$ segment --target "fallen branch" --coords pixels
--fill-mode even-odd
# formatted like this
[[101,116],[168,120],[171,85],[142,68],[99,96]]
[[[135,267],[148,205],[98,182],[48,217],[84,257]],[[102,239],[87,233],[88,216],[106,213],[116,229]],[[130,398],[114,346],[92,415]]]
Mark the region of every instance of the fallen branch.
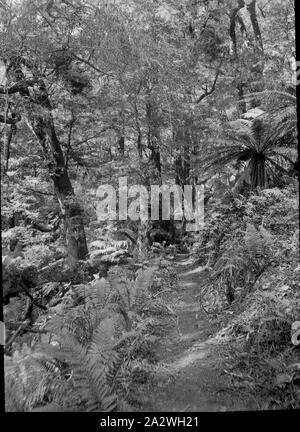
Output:
[[47,192],[43,192],[32,188],[26,187],[24,187],[24,190],[30,191],[35,193],[47,196],[53,196],[54,198],[55,194],[53,193]]
[[34,305],[41,309],[46,311],[47,309],[47,307],[43,305],[42,305],[36,301],[27,289],[23,286],[22,288],[26,295],[28,296],[32,303]]
[[27,319],[23,322],[22,322],[16,331],[11,337],[7,343],[5,345],[5,351],[9,351],[10,346],[11,346],[19,334],[30,324],[30,320],[28,319]]
[[23,79],[25,80],[20,80],[20,81],[14,84],[10,87],[8,87],[1,85],[0,88],[0,94],[12,94],[17,93],[21,91],[27,90],[29,86],[32,86],[37,83],[37,79]]

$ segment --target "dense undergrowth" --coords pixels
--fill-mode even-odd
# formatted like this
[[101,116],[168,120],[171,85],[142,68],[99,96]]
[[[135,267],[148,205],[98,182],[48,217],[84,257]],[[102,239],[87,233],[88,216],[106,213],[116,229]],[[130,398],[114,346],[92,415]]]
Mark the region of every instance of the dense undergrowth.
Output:
[[[109,224],[97,222],[94,208],[86,212],[86,229],[90,252],[88,260],[78,262],[76,266],[68,259],[61,236],[53,229],[45,233],[28,221],[28,215],[32,216],[32,202],[27,207],[25,198],[24,207],[19,210],[20,218],[9,228],[9,211],[13,212],[9,205],[4,208],[3,220],[6,228],[2,237],[3,255],[3,291],[5,303],[4,315],[7,332],[5,352],[5,398],[7,411],[129,411],[140,410],[147,401],[147,387],[151,386],[157,361],[156,352],[163,338],[176,323],[170,292],[177,289],[177,276],[171,265],[164,258],[164,254],[149,250],[144,258],[136,249],[134,242],[122,234],[120,224]],[[46,202],[40,202],[35,214],[36,221],[42,221]],[[46,220],[51,224],[51,213]],[[134,237],[135,232],[129,230]]]
[[265,189],[246,198],[241,196],[232,197],[226,204],[214,203],[205,230],[194,245],[194,255],[202,259],[204,250],[209,261],[206,274],[199,298],[200,303],[208,317],[218,330],[217,337],[226,347],[221,356],[221,364],[227,374],[231,376],[234,386],[251,393],[262,409],[300,408],[300,343],[299,339],[300,315],[299,225],[298,220],[299,205],[298,186],[296,182],[283,189]]
[[[294,5],[290,0],[251,1],[133,0],[101,1],[88,0],[64,1],[0,1],[0,100],[1,216],[4,318],[6,330],[5,353],[6,411],[102,411],[143,410],[152,384],[159,380],[157,350],[172,333],[171,328],[177,323],[175,297],[179,288],[174,263],[177,253],[186,252],[202,268],[195,308],[200,307],[220,343],[220,367],[232,380],[232,387],[243,389],[259,402],[259,408],[299,408],[300,330],[299,210],[296,97],[296,71],[294,23]],[[160,196],[155,217],[146,221],[140,216],[146,209],[130,191],[136,185],[142,186],[141,196],[151,191],[151,186],[204,186],[205,223],[200,232],[186,232],[187,214],[178,221],[175,217],[175,200],[169,199],[172,216],[164,218],[161,204],[167,204],[166,196]],[[114,190],[107,206],[107,221],[100,221],[97,209],[104,197],[101,193],[104,184]],[[131,217],[120,214],[121,192],[125,194]],[[187,207],[194,207],[196,195],[192,193]]]
[[[151,372],[156,362],[155,353],[162,337],[176,322],[174,313],[163,292],[176,288],[176,277],[165,263],[156,261],[152,266],[145,268],[142,263],[139,270],[133,265],[110,270],[107,279],[102,278],[86,284],[74,285],[68,287],[57,305],[49,307],[46,314],[41,314],[28,330],[37,333],[34,337],[20,338],[15,344],[13,354],[6,357],[6,411],[54,411],[130,411],[142,408],[145,397],[143,387],[151,378]],[[13,317],[6,310],[6,318],[7,326]],[[12,303],[11,311],[16,314],[16,306]],[[51,291],[47,285],[42,288],[47,296],[46,290]],[[62,296],[60,289],[57,298]]]
[[[46,281],[54,259],[49,248],[35,244],[23,249],[22,256],[4,258],[7,288],[11,294],[11,284],[30,281],[34,288],[34,303],[28,308],[28,296],[12,297],[5,308],[5,320],[9,335],[6,347],[6,410],[11,411],[79,411],[105,411],[142,410],[147,401],[147,390],[155,376],[156,352],[159,345],[177,323],[171,296],[177,288],[177,277],[171,261],[163,259],[167,250],[158,245],[148,250],[147,260],[137,259],[131,242],[109,232],[99,223],[96,233],[98,240],[90,242],[90,259],[71,272],[69,266],[61,263],[65,259],[58,256],[57,281]],[[202,309],[215,330],[215,337],[220,343],[219,367],[232,379],[232,386],[240,389],[254,397],[260,409],[300,408],[300,326],[299,319],[300,301],[299,234],[298,217],[299,206],[297,183],[293,181],[288,187],[260,190],[247,198],[229,193],[221,200],[212,200],[207,209],[205,230],[193,236],[191,255],[195,261],[204,266],[198,300]],[[8,232],[21,232],[19,227]],[[89,222],[94,230],[97,222]]]

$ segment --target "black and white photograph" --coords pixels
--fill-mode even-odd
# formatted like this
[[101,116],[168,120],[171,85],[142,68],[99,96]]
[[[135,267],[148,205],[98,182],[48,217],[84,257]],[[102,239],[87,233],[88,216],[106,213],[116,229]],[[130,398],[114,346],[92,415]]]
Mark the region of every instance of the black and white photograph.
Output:
[[0,300],[1,389],[4,413],[91,413],[98,427],[85,427],[87,432],[116,427],[127,430],[143,427],[190,427],[201,430],[201,413],[230,414],[296,412],[300,409],[300,328],[299,175],[297,104],[299,100],[300,66],[296,53],[296,3],[291,0],[0,0],[0,110],[2,294]]

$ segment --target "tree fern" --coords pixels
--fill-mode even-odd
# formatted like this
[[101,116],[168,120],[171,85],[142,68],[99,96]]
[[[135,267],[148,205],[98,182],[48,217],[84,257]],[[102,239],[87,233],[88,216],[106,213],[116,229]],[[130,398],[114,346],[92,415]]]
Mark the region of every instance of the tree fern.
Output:
[[266,106],[267,112],[263,117],[265,121],[272,125],[272,131],[271,135],[272,139],[276,145],[281,144],[288,145],[295,144],[295,140],[297,135],[297,114],[296,109],[297,103],[296,92],[296,88],[290,92],[284,91],[267,90],[259,93],[255,93],[248,96],[244,99],[250,101],[254,98],[259,99],[262,105]]
[[[288,175],[295,162],[295,153],[296,143],[295,138],[289,138],[290,134],[293,134],[296,124],[294,120],[284,120],[295,107],[289,107],[285,115],[281,109],[279,111],[282,118],[274,117],[271,111],[266,118],[261,116],[252,121],[246,120],[239,120],[230,125],[229,129],[225,131],[224,138],[216,141],[208,150],[206,156],[199,158],[199,164],[201,168],[208,170],[230,164],[234,164],[239,171],[239,176],[242,176],[252,188],[267,188],[269,181],[280,184],[280,178],[283,174]],[[274,122],[278,122],[276,127],[274,133]],[[284,144],[286,150],[281,150]]]

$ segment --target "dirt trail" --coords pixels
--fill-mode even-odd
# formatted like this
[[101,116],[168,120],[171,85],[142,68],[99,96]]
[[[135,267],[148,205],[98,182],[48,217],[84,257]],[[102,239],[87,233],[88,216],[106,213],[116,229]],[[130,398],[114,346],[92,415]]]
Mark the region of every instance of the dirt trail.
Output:
[[240,391],[232,386],[229,377],[225,375],[218,365],[216,349],[213,339],[209,338],[211,330],[209,322],[205,313],[201,311],[195,297],[199,292],[199,285],[202,275],[202,268],[192,264],[188,258],[177,258],[175,265],[178,273],[179,281],[179,291],[176,295],[180,297],[175,310],[178,316],[178,331],[166,337],[165,346],[161,349],[160,356],[158,386],[150,397],[153,411],[163,412],[170,411],[212,412],[219,411],[235,411],[255,409],[254,402],[245,400]]

